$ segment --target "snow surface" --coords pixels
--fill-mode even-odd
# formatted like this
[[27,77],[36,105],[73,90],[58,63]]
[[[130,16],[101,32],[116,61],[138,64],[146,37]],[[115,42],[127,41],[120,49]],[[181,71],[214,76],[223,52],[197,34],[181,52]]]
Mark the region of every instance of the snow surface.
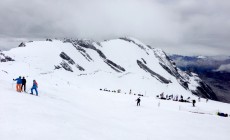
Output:
[[[111,69],[95,51],[87,49],[87,53],[92,57],[93,61],[87,61],[71,44],[56,40],[52,42],[46,41],[39,41],[26,43],[26,47],[16,48],[4,53],[16,60],[12,62],[0,63],[0,140],[48,140],[52,139],[59,140],[123,140],[142,140],[144,139],[149,140],[153,139],[162,140],[172,139],[179,140],[201,140],[205,139],[212,140],[228,140],[230,129],[230,118],[219,117],[215,114],[219,111],[226,113],[230,113],[230,108],[229,104],[212,101],[207,102],[203,99],[193,107],[191,103],[183,103],[156,99],[155,96],[163,91],[166,94],[183,95],[186,99],[189,95],[193,100],[198,98],[180,86],[175,77],[166,72],[158,63],[159,61],[155,56],[153,51],[148,51],[149,55],[134,44],[129,42],[117,39],[117,40],[106,41],[101,43],[101,49],[108,58],[125,68],[126,72],[122,73],[118,73]],[[15,90],[15,84],[12,80],[20,75],[26,77],[28,93],[33,81],[31,80],[36,79],[38,83],[39,97],[33,96],[27,93],[17,93]],[[59,55],[62,52],[67,53],[74,61],[85,69],[83,72],[72,66],[74,72],[69,72],[62,69],[54,70],[54,66],[63,61]],[[163,84],[138,67],[136,60],[141,60],[142,57],[145,60],[148,66],[161,75],[173,82],[169,84]],[[141,106],[137,108],[135,100],[137,96],[128,94],[131,88],[133,93],[146,95],[141,98]],[[114,93],[99,90],[100,88],[104,89],[115,90],[121,89],[121,93]],[[148,50],[148,48],[143,44],[142,45]]]

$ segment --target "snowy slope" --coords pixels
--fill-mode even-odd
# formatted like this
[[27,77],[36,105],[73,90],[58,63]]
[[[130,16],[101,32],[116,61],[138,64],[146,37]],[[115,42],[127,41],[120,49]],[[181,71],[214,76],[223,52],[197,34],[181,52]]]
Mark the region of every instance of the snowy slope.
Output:
[[[162,101],[155,98],[156,95],[161,93],[178,95],[182,95],[186,98],[198,99],[192,93],[196,94],[200,86],[200,79],[195,74],[189,73],[185,73],[176,68],[162,50],[152,48],[132,38],[123,38],[106,41],[100,43],[86,40],[68,40],[38,41],[25,43],[25,47],[15,48],[9,51],[3,52],[4,56],[11,57],[14,61],[0,62],[0,111],[3,115],[0,116],[0,139],[5,139],[10,140],[17,139],[21,140],[48,139],[118,139],[186,139],[221,139],[225,140],[230,129],[229,124],[229,118],[221,118],[214,114],[218,111],[230,113],[229,105],[213,101],[206,103],[202,97],[202,102],[197,103],[197,107],[193,108],[190,103],[182,103],[170,101]],[[38,83],[39,97],[28,95],[27,93],[15,93],[15,84],[12,80],[20,75],[26,77],[28,90],[32,85],[32,80],[36,79]],[[141,105],[138,109],[135,105],[135,100],[137,96],[133,94],[143,94]],[[121,89],[121,93],[106,92],[98,89],[116,90]],[[201,115],[188,111],[206,113]],[[130,89],[132,90],[132,95],[128,94]]]
[[[13,65],[7,66],[12,63],[3,64],[2,70],[7,72],[14,77],[20,75],[25,75],[32,78],[36,78],[42,75],[55,75],[64,69],[72,73],[72,74],[67,73],[77,81],[81,81],[80,85],[85,86],[85,82],[91,85],[90,88],[94,88],[99,89],[99,88],[120,89],[127,92],[131,89],[136,92],[141,92],[142,94],[155,95],[164,92],[167,94],[181,94],[189,97],[192,93],[199,96],[216,100],[215,94],[196,76],[182,72],[176,67],[162,50],[149,47],[137,40],[132,38],[121,38],[118,39],[101,42],[100,43],[87,40],[74,40],[66,39],[63,41],[58,40],[48,41],[39,41],[24,43],[25,47],[16,48],[4,53],[14,59]],[[69,77],[67,76],[62,76],[62,82],[70,82]],[[17,71],[14,70],[16,65]]]
[[[102,91],[86,92],[82,89],[75,86],[68,86],[60,88],[54,85],[48,86],[46,92],[41,90],[40,96],[38,97],[27,94],[17,93],[13,90],[7,82],[1,80],[0,105],[0,111],[2,115],[0,117],[0,139],[15,140],[13,139],[24,140],[48,140],[52,139],[61,140],[65,139],[72,140],[78,139],[83,140],[95,139],[96,140],[122,140],[131,139],[135,140],[150,139],[156,139],[160,140],[171,139],[180,140],[184,139],[191,140],[195,139],[200,140],[206,139],[213,140],[219,139],[224,140],[228,139],[230,127],[229,125],[230,121],[229,118],[220,117],[214,114],[218,110],[225,112],[230,112],[228,104],[211,101],[207,103],[202,98],[201,102],[197,103],[197,107],[193,108],[191,104],[169,101],[164,101],[149,97],[142,97],[141,107],[136,107],[135,102],[137,96],[124,94],[110,93]],[[187,111],[200,111],[212,114],[198,114]],[[157,106],[160,102],[160,107]]]

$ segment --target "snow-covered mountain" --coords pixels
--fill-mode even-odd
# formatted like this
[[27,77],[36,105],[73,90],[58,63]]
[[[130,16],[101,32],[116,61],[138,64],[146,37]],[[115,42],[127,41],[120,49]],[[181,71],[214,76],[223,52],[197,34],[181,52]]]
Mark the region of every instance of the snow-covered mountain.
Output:
[[96,42],[88,40],[80,40],[64,39],[64,41],[47,39],[46,41],[38,41],[22,43],[18,46],[21,48],[15,48],[9,51],[3,52],[1,54],[2,62],[10,61],[10,62],[2,64],[1,70],[1,74],[5,72],[12,77],[11,78],[21,75],[23,75],[33,79],[34,78],[45,84],[45,79],[40,80],[38,77],[43,75],[54,76],[58,75],[62,82],[67,83],[78,81],[78,86],[86,86],[87,89],[113,89],[115,90],[120,89],[123,91],[128,92],[130,89],[139,94],[155,95],[164,92],[167,94],[176,94],[190,96],[193,94],[206,98],[217,100],[215,94],[210,87],[205,84],[195,73],[186,73],[177,68],[174,62],[161,50],[150,47],[133,38],[119,38],[121,39],[110,40],[102,42]]
[[[93,41],[85,40],[74,40],[66,39],[62,41],[58,40],[37,41],[22,43],[19,48],[15,48],[9,51],[0,52],[1,59],[0,68],[0,140],[7,140],[77,140],[149,140],[153,139],[164,140],[168,139],[177,140],[204,140],[202,139],[215,140],[217,139],[224,140],[228,139],[230,127],[230,122],[229,118],[220,117],[216,115],[217,112],[230,113],[230,109],[229,104],[219,102],[211,100],[207,102],[203,97],[193,108],[191,103],[179,102],[168,100],[161,100],[154,97],[162,92],[169,95],[183,95],[184,98],[199,99],[193,93],[214,99],[214,94],[199,78],[195,73],[186,73],[177,68],[162,50],[149,47],[137,40],[132,38],[119,38],[121,39],[110,40],[98,43]],[[33,96],[27,93],[19,93],[15,91],[15,83],[12,79],[19,76],[25,76],[27,80],[27,91],[28,93],[32,85],[32,80],[35,79],[38,83],[39,96]],[[139,94],[145,95],[141,99],[141,106],[137,107],[135,101]]]
[[186,66],[189,67],[202,67],[199,69],[204,70],[209,70],[223,72],[228,72],[229,70],[228,66],[226,65],[230,64],[230,56],[187,56],[177,55],[173,54],[175,55],[169,55],[170,58],[176,63],[178,67],[182,67],[182,68]]
[[185,71],[188,71],[193,72],[198,74],[201,79],[211,87],[216,94],[218,100],[224,102],[230,103],[230,57],[228,56],[205,56],[207,57],[201,56],[203,57],[197,56],[191,56],[173,55],[169,55],[169,56],[176,64],[179,68]]

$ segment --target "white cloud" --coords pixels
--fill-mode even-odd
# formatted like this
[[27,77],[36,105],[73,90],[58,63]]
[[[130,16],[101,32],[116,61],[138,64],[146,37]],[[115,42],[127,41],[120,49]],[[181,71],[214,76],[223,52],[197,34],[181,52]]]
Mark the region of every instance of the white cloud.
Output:
[[[89,0],[70,0],[66,1],[58,0],[32,0],[34,1],[22,0],[0,0],[0,37],[3,36],[7,38],[29,38],[51,38],[60,37],[85,38],[97,40],[101,40],[115,38],[123,36],[131,36],[137,38],[145,43],[153,46],[162,48],[170,53],[189,54],[199,53],[211,55],[226,54],[230,43],[230,22],[227,20],[230,19],[230,1],[226,0],[219,1],[217,0],[185,0],[99,0],[95,1]],[[5,46],[6,42],[0,40],[0,47]]]
[[227,65],[221,65],[217,70],[217,71],[221,71],[230,72],[230,64],[225,64]]

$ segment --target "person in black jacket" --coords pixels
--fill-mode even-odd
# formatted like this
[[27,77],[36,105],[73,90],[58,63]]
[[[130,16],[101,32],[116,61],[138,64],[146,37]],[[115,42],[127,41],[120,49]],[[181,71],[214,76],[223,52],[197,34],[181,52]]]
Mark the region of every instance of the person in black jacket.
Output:
[[193,107],[195,107],[196,100],[192,100]]
[[140,106],[140,101],[141,101],[140,97],[136,99],[137,102],[137,106]]
[[24,92],[26,92],[26,81],[25,77],[23,77],[22,81],[21,92],[24,86]]

